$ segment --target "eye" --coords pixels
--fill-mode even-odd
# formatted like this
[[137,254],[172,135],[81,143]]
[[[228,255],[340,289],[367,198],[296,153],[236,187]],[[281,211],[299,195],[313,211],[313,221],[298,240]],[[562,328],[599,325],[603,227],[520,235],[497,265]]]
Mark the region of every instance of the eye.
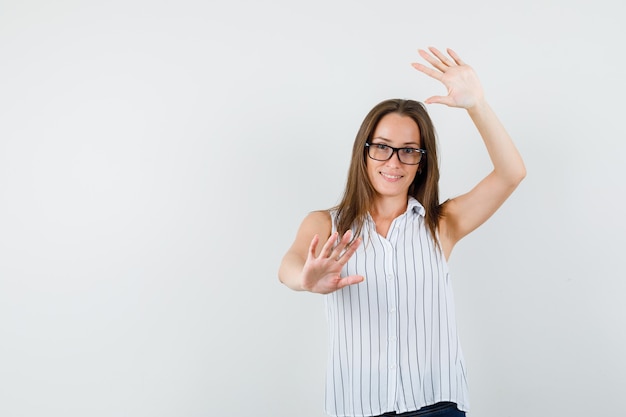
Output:
[[413,148],[402,148],[401,150],[403,154],[409,155],[413,154],[417,152],[417,150]]
[[373,144],[374,148],[378,150],[384,150],[388,149],[388,146],[383,144]]

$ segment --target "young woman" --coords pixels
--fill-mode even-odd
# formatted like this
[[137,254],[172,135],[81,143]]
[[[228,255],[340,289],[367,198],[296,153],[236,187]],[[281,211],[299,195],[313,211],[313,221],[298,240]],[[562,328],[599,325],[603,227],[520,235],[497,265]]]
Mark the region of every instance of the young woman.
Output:
[[339,205],[329,210],[311,212],[303,221],[293,244],[283,258],[279,271],[279,280],[292,289],[325,294],[329,331],[329,347],[325,409],[330,416],[464,416],[469,407],[465,365],[457,338],[452,290],[446,263],[456,243],[487,220],[511,194],[526,175],[524,163],[509,135],[488,104],[476,74],[454,51],[448,49],[446,55],[434,48],[418,52],[432,67],[414,63],[415,69],[444,83],[448,96],[435,96],[424,101],[465,109],[481,135],[494,169],[469,192],[440,204],[438,192],[439,172],[434,128],[423,104],[410,100],[387,100],[374,107],[365,118],[355,139],[345,193]]

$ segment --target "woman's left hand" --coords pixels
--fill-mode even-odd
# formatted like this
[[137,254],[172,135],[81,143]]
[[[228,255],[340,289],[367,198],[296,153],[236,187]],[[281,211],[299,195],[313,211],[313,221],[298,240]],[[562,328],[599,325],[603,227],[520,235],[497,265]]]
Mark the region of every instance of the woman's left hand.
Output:
[[444,104],[451,107],[456,107],[468,109],[474,106],[484,99],[483,90],[477,75],[471,67],[463,62],[457,54],[452,49],[447,49],[448,57],[434,47],[428,47],[430,53],[424,50],[418,50],[419,54],[434,67],[434,69],[419,63],[412,63],[412,66],[419,71],[443,83],[448,92],[448,96],[432,96],[424,101],[429,104],[436,103]]

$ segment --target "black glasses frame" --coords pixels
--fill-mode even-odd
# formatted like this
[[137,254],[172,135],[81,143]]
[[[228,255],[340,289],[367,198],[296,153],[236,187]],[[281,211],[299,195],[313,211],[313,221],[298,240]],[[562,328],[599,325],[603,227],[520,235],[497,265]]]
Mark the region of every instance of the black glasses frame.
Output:
[[[417,165],[421,162],[422,158],[426,153],[425,149],[407,147],[397,148],[381,143],[372,143],[366,142],[365,146],[367,150],[368,157],[374,160],[381,161],[386,161],[392,158],[395,152],[397,153],[399,161],[404,164],[409,165]],[[372,145],[387,148],[392,149],[392,152],[388,158],[384,159],[379,159],[375,158],[371,155],[370,151]],[[410,150],[418,152],[421,154],[420,159],[417,163],[408,163],[403,161],[400,152],[398,152],[402,150]]]

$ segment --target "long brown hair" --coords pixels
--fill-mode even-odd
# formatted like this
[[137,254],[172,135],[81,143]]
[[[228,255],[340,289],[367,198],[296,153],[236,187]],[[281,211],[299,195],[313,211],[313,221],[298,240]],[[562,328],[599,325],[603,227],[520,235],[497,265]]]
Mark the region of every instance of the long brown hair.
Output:
[[366,162],[366,150],[365,143],[370,141],[379,122],[386,114],[395,113],[412,118],[418,126],[421,140],[421,147],[426,150],[425,158],[421,161],[415,178],[408,191],[408,195],[417,199],[425,208],[425,220],[428,228],[435,241],[438,222],[441,215],[441,206],[439,202],[439,172],[435,130],[431,120],[423,104],[414,100],[390,99],[377,104],[367,115],[363,121],[354,141],[350,166],[345,190],[341,202],[334,208],[337,212],[337,229],[341,235],[351,228],[354,232],[353,238],[360,236],[366,216],[370,210],[373,199],[376,193],[367,175]]

